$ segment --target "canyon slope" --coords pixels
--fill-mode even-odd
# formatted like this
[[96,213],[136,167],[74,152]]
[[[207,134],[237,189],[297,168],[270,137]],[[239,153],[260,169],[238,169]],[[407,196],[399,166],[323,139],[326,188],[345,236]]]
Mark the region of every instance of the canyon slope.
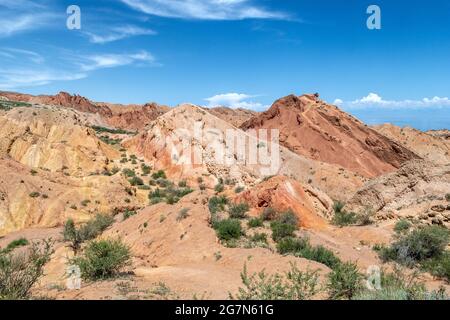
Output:
[[418,158],[418,156],[406,148],[368,127],[352,116],[343,112],[336,107],[328,104],[319,99],[317,95],[306,95],[300,96],[290,95],[276,101],[269,110],[245,122],[240,126],[243,130],[274,129],[280,129],[280,143],[295,153],[320,161],[339,165],[349,170],[370,178],[375,177],[396,170],[406,161]]

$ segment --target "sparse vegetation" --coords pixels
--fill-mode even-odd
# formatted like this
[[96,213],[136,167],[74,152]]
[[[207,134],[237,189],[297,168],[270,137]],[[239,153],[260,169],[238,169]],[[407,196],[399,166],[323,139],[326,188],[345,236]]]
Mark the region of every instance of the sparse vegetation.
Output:
[[450,201],[450,193],[447,193],[445,196],[446,199],[449,203]]
[[281,274],[268,275],[265,271],[249,275],[246,264],[241,276],[243,287],[239,288],[238,292],[236,296],[230,295],[231,300],[305,300],[312,299],[319,291],[319,284],[317,272],[311,271],[302,272],[292,263],[291,268],[288,272]]
[[219,221],[215,222],[213,226],[220,240],[226,241],[234,239],[239,239],[243,233],[243,232],[240,221],[236,219],[226,219]]
[[215,196],[211,198],[210,199],[208,205],[210,213],[213,214],[215,214],[221,211],[225,211],[225,207],[228,203],[228,198],[224,196]]
[[351,225],[357,223],[358,219],[356,213],[352,212],[347,212],[347,211],[343,209],[345,205],[344,203],[337,201],[339,202],[335,202],[333,208],[334,212],[334,216],[332,220],[332,223],[337,226],[341,227]]
[[240,186],[239,186],[235,188],[235,193],[238,194],[244,191],[246,189],[244,187]]
[[135,171],[131,169],[126,168],[122,170],[123,174],[127,177],[131,178],[136,176],[136,175]]
[[38,192],[32,192],[28,195],[32,198],[38,198],[40,195],[40,193]]
[[308,239],[304,239],[288,237],[280,240],[277,245],[277,249],[280,254],[290,254],[298,257],[302,257],[306,259],[316,261],[325,265],[332,269],[341,263],[340,259],[331,251],[322,246],[313,247],[310,243]]
[[142,186],[144,185],[144,181],[140,178],[138,177],[134,177],[130,179],[127,181],[131,184],[129,185],[136,186]]
[[248,221],[248,227],[251,228],[257,228],[262,227],[264,226],[263,221],[261,218],[253,218]]
[[357,293],[361,291],[363,287],[362,283],[363,277],[359,272],[356,264],[352,262],[345,262],[337,265],[328,276],[328,282],[327,286],[329,294],[331,299],[335,300],[346,299],[350,299]]
[[277,213],[273,208],[269,207],[265,208],[264,207],[263,213],[262,211],[261,218],[265,221],[271,221],[275,219],[277,215]]
[[224,191],[224,185],[220,183],[216,185],[214,189],[216,191],[214,192],[220,193]]
[[123,220],[126,220],[131,217],[137,214],[137,212],[133,210],[129,210],[127,209],[123,214]]
[[123,268],[130,264],[130,260],[131,258],[129,248],[119,240],[102,240],[96,241],[94,240],[87,245],[83,252],[82,256],[76,257],[69,262],[80,267],[82,277],[85,279],[95,281],[97,280],[111,278],[117,276]]
[[450,280],[450,253],[446,249],[450,240],[450,231],[444,227],[438,226],[424,226],[398,233],[396,239],[389,247],[381,246],[377,250],[381,259],[386,262],[393,261],[411,268],[414,267],[419,267],[431,273],[436,276]]
[[412,226],[410,222],[409,221],[405,219],[400,219],[395,225],[394,230],[396,233],[400,233],[408,231],[411,227]]
[[150,192],[148,197],[152,204],[156,204],[164,201],[168,204],[173,204],[177,203],[180,199],[189,194],[193,192],[193,189],[186,187],[185,188],[175,187],[172,183],[168,183],[167,188],[158,188],[151,192]]
[[134,132],[126,131],[127,130],[109,128],[98,126],[92,126],[91,128],[94,130],[98,133],[102,133],[119,134],[124,134],[128,135],[135,134]]
[[188,211],[189,213],[189,209],[188,208],[184,208],[178,213],[176,221],[177,220],[179,222],[185,219],[189,216]]
[[42,242],[36,242],[32,244],[26,253],[16,253],[12,251],[0,251],[0,300],[21,300],[31,298],[31,294],[30,290],[43,274],[44,272],[44,267],[48,262],[53,252],[53,244],[51,240],[46,240]]
[[78,228],[75,225],[74,221],[71,219],[67,220],[62,233],[64,241],[70,243],[70,247],[74,250],[75,254],[78,252],[83,242],[96,238],[98,236],[111,225],[114,221],[113,217],[106,215],[97,214],[96,217]]
[[29,241],[27,239],[22,237],[22,238],[17,239],[10,242],[5,249],[1,250],[0,249],[0,254],[3,253],[7,253],[11,252],[17,248],[29,245]]
[[167,178],[165,172],[162,170],[160,170],[152,174],[152,178],[155,180],[161,179],[159,178],[165,179]]
[[247,213],[249,210],[249,205],[246,203],[242,203],[238,204],[234,204],[229,206],[229,214],[231,218],[236,219],[243,219],[245,218]]

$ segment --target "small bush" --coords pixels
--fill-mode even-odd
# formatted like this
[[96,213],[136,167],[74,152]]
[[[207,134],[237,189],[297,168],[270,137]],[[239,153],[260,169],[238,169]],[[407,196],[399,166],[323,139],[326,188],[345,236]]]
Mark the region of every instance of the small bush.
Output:
[[450,283],[450,253],[449,251],[445,251],[445,252],[438,256],[428,260],[422,263],[422,268],[427,271],[429,272],[436,277],[446,279],[446,281]]
[[151,172],[152,167],[151,169],[151,167],[146,165],[147,164],[141,164],[141,169],[143,174],[145,175],[149,175]]
[[249,205],[246,203],[242,203],[240,204],[235,204],[230,206],[229,209],[230,218],[243,219],[245,218],[247,213],[249,210]]
[[288,211],[281,213],[277,219],[278,222],[291,225],[295,227],[296,229],[299,224],[299,220],[297,216],[292,210],[288,210]]
[[395,225],[394,230],[396,233],[400,233],[408,231],[411,227],[411,223],[407,220],[405,219],[401,219],[403,220],[399,220]]
[[307,239],[302,239],[294,238],[288,237],[290,238],[285,238],[278,242],[277,249],[280,254],[290,254],[310,260],[318,262],[323,264],[333,269],[341,263],[340,259],[331,251],[322,246],[313,247]]
[[134,186],[140,186],[144,185],[144,181],[140,178],[138,177],[134,177],[128,180],[131,185]]
[[244,187],[240,186],[235,188],[235,193],[238,194],[244,191],[246,189]]
[[358,222],[358,218],[355,212],[339,211],[341,212],[335,212],[335,214],[331,222],[335,225],[341,227],[352,225],[357,223]]
[[[23,238],[21,238],[11,241],[3,251],[3,253],[8,253],[14,250],[19,247],[27,246],[29,243],[29,241],[27,239],[22,237]],[[1,255],[1,251],[0,249],[0,253]]]
[[69,262],[80,267],[82,278],[95,281],[97,280],[111,278],[119,274],[120,271],[125,267],[130,264],[130,252],[128,247],[119,240],[101,240],[90,242],[85,249],[82,256],[73,259]]
[[359,272],[356,264],[351,262],[346,262],[337,265],[328,276],[328,282],[327,286],[329,294],[331,299],[335,300],[340,299],[350,299],[357,293],[362,289],[362,284],[363,276]]
[[123,220],[126,220],[131,217],[137,214],[137,212],[132,210],[126,210],[123,215]]
[[228,198],[224,196],[215,196],[211,198],[210,199],[208,204],[209,210],[212,214],[215,214],[221,211],[225,211],[225,207],[228,203]]
[[234,239],[239,239],[243,233],[240,220],[235,219],[228,219],[216,222],[215,222],[213,227],[216,231],[218,237],[222,240],[226,241]]
[[165,172],[162,170],[160,170],[158,171],[154,173],[153,173],[152,177],[155,181],[156,180],[160,178],[165,179],[167,178]]
[[448,202],[450,202],[450,193],[447,193],[445,197]]
[[90,200],[86,199],[87,200],[83,200],[81,203],[81,205],[85,207],[89,205],[91,202]]
[[231,300],[305,300],[312,299],[319,291],[319,284],[317,272],[308,271],[304,272],[300,271],[294,264],[291,264],[291,270],[283,274],[268,275],[263,271],[256,274],[249,275],[247,271],[247,266],[245,265],[241,276],[243,287],[239,288],[238,293],[234,296],[230,294]]
[[53,243],[49,240],[38,243],[33,243],[26,253],[15,253],[0,251],[0,300],[10,300],[29,299],[31,296],[30,290],[38,281],[44,272],[44,266],[48,263],[53,252]]
[[397,262],[411,267],[428,259],[432,259],[437,258],[443,254],[450,240],[450,231],[444,227],[436,226],[424,226],[426,227],[418,228],[408,233],[400,235],[396,241],[387,248],[382,248],[379,253],[381,258],[385,261],[393,260]]
[[293,225],[284,223],[277,221],[275,221],[271,223],[272,235],[273,240],[278,242],[279,241],[284,238],[293,236],[296,229]]
[[187,208],[183,208],[178,214],[177,219],[176,219],[178,222],[183,220],[187,218],[189,216],[188,211],[189,213],[189,209]]
[[125,168],[127,169],[123,169],[123,171],[122,171],[125,176],[131,178],[136,176],[136,174],[134,170],[130,169]]
[[183,180],[179,182],[178,185],[178,186],[183,188],[187,187],[187,181],[185,180]]
[[32,198],[36,198],[40,196],[40,193],[38,192],[33,192],[28,195]]
[[257,228],[262,227],[264,226],[263,221],[261,218],[253,218],[249,220],[248,225],[249,228]]
[[251,240],[252,242],[261,243],[267,244],[267,234],[265,233],[255,233],[251,238]]
[[219,184],[216,185],[214,189],[217,193],[220,193],[224,191],[224,185],[219,183]]

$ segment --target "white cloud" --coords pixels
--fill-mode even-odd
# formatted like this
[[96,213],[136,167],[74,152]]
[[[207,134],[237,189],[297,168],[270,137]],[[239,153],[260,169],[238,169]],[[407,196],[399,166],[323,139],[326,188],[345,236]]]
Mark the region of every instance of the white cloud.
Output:
[[64,73],[60,71],[56,71],[49,69],[0,69],[0,90],[9,90],[19,88],[35,86],[45,85],[50,83],[54,81],[68,81],[81,79],[86,77],[87,75],[83,73]]
[[235,93],[228,93],[224,94],[220,94],[212,97],[204,99],[209,102],[208,107],[212,108],[221,106],[228,107],[235,109],[239,108],[257,110],[265,110],[268,106],[262,104],[257,102],[251,101],[247,101],[250,99],[256,97],[254,96],[245,94]]
[[150,29],[143,28],[130,25],[122,26],[113,28],[108,34],[101,35],[92,33],[87,33],[88,36],[91,43],[102,44],[116,41],[135,36],[150,35],[154,35],[157,33]]
[[4,14],[0,14],[0,37],[5,37],[13,35],[20,32],[36,29],[41,27],[46,24],[50,20],[49,15],[45,14],[24,14],[20,15]]
[[142,51],[137,53],[131,54],[108,54],[87,56],[83,58],[86,62],[81,63],[81,69],[84,71],[91,71],[99,69],[108,68],[118,67],[137,63],[152,64],[155,62],[155,58],[148,51]]
[[344,101],[340,99],[336,99],[334,102],[335,105],[342,107],[345,109],[358,109],[381,108],[399,109],[404,108],[418,108],[441,107],[450,107],[450,99],[447,97],[442,97],[424,98],[420,100],[385,100],[379,95],[375,93],[370,93],[366,96],[352,101]]
[[33,51],[15,48],[0,48],[1,52],[0,53],[3,57],[6,57],[13,60],[18,59],[20,58],[23,62],[23,59],[27,59],[31,60],[31,62],[38,64],[42,64],[45,60],[43,56]]
[[286,14],[280,12],[270,11],[258,6],[252,5],[250,0],[120,0],[131,7],[144,13],[163,17],[188,19],[211,20],[231,20],[254,19],[283,19],[288,18]]

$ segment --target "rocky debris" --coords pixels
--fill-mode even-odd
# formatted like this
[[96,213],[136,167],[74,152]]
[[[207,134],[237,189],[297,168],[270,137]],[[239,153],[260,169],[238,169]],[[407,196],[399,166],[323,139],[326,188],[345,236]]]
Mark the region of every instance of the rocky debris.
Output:
[[280,143],[294,152],[322,162],[336,164],[367,177],[374,177],[386,173],[391,172],[400,167],[402,163],[419,157],[399,144],[371,129],[355,118],[333,106],[327,104],[318,98],[318,95],[306,95],[300,96],[290,95],[276,101],[269,110],[250,119],[241,125],[242,130],[259,129],[280,129]]
[[348,210],[358,211],[365,207],[370,207],[377,212],[377,216],[381,219],[391,219],[403,216],[409,216],[421,219],[435,218],[443,209],[447,210],[448,206],[445,199],[446,195],[450,189],[450,165],[438,165],[421,160],[416,160],[408,162],[397,171],[372,180],[367,183],[348,201],[347,206]]

